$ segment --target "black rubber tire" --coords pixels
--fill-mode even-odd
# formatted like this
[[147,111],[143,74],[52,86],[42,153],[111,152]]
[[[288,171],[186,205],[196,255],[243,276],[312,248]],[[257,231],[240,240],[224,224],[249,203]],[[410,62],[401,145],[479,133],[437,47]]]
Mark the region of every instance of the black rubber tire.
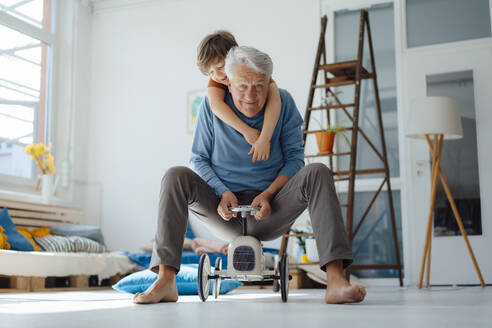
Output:
[[281,297],[283,302],[287,302],[288,298],[289,284],[289,280],[288,258],[287,254],[284,254],[279,264],[280,277],[280,285]]
[[[221,278],[219,277],[214,280],[213,295],[216,300],[220,294]],[[218,270],[222,270],[222,259],[223,258],[219,257],[216,259],[215,266],[215,270],[214,275],[216,275],[216,271]]]
[[[204,282],[205,278],[203,277],[206,273],[208,280],[208,275],[210,271],[210,261],[207,254],[202,254],[200,258],[198,269],[198,277],[197,281],[198,287],[198,291],[200,299],[204,302],[206,301],[209,295],[210,287],[210,283],[206,284],[206,282],[204,285]],[[208,271],[207,268],[207,262],[208,264]],[[205,287],[208,285],[208,288]]]

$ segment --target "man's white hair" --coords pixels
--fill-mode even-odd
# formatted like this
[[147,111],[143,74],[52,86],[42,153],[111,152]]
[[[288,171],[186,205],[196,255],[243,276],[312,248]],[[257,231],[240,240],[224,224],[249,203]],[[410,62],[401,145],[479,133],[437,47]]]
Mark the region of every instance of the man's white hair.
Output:
[[233,67],[237,64],[243,64],[254,70],[257,73],[266,75],[267,80],[270,80],[273,70],[273,63],[269,55],[256,49],[252,47],[242,46],[238,46],[231,48],[227,54],[225,61],[225,70],[228,77],[232,82],[233,76]]

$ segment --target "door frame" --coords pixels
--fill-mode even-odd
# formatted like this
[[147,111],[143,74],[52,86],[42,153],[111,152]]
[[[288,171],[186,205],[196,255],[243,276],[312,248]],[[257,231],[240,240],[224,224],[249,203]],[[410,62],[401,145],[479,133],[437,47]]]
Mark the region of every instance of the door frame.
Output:
[[[401,71],[397,79],[399,120],[400,146],[400,168],[403,187],[402,194],[402,226],[404,239],[405,284],[412,285],[417,285],[420,270],[425,232],[420,231],[419,225],[416,221],[427,217],[430,204],[431,158],[426,144],[413,141],[405,138],[405,122],[411,110],[411,104],[415,89],[420,88],[420,95],[425,95],[426,86],[425,77],[420,86],[413,84],[409,75],[411,71],[410,65],[418,58],[422,60],[430,56],[467,52],[473,53],[487,49],[491,54],[492,48],[492,37],[408,48],[407,43],[406,14],[406,0],[394,2],[395,6],[395,29],[397,44],[397,69]],[[474,80],[476,75],[472,65],[456,64],[454,71],[470,70],[474,71]],[[438,273],[439,262],[434,261],[431,270],[431,284]],[[418,170],[425,180],[422,185],[417,185],[415,179]],[[482,197],[483,187],[488,180],[481,174],[480,176],[481,196]],[[436,69],[428,74],[443,73],[449,71],[443,68],[440,70]],[[489,0],[490,14],[492,23],[492,0]],[[473,273],[473,283],[478,283],[477,274]],[[461,239],[461,248],[466,251],[465,243]],[[479,173],[484,172],[484,168],[479,165]],[[474,82],[474,91],[476,96],[477,88]],[[477,259],[480,265],[483,260]],[[478,116],[478,110],[476,105],[476,113]],[[485,212],[482,204],[482,213]],[[492,117],[488,122],[492,122]],[[486,217],[482,214],[482,218]]]
[[[488,138],[484,122],[492,122],[492,116],[488,102],[488,90],[492,90],[492,44],[478,44],[473,48],[454,47],[450,50],[417,52],[410,53],[405,63],[405,72],[407,76],[407,118],[411,115],[411,103],[416,97],[425,96],[427,91],[426,76],[434,74],[462,71],[473,71],[473,79],[477,128],[477,138],[480,191],[481,200],[492,199],[492,188],[485,181],[492,181],[492,175],[487,168],[487,157],[492,157],[486,153]],[[420,268],[428,211],[430,204],[430,154],[425,141],[417,141],[407,138],[407,153],[410,160],[407,180],[408,196],[407,202],[412,205],[414,217],[409,224],[409,234],[412,246],[412,266],[414,270],[412,277],[416,277]],[[462,236],[447,236],[432,239],[432,251],[431,284],[475,284],[479,282]],[[492,262],[488,261],[488,251],[492,246],[492,225],[485,219],[492,214],[492,206],[483,200],[481,204],[482,226],[482,235],[468,236],[486,283],[492,283]],[[448,255],[453,253],[452,260]],[[488,132],[490,138],[492,133]]]
[[[428,210],[430,203],[429,197],[425,200],[418,199],[424,194],[414,194],[418,189],[413,185],[414,173],[417,169],[428,178],[426,187],[429,191],[426,195],[430,194],[430,157],[425,144],[419,146],[409,142],[405,136],[405,121],[410,110],[409,87],[413,87],[408,80],[408,63],[416,56],[422,56],[443,53],[450,53],[458,51],[480,51],[480,49],[490,49],[488,53],[492,53],[492,37],[410,48],[407,47],[406,11],[406,0],[397,1],[391,0],[319,0],[319,9],[320,17],[325,14],[328,16],[327,34],[327,61],[334,62],[334,15],[335,11],[365,9],[382,4],[392,3],[394,11],[395,45],[396,78],[397,112],[399,139],[400,177],[391,178],[392,189],[400,191],[401,202],[402,238],[403,245],[402,260],[405,272],[404,285],[416,285],[420,268],[423,244],[419,243],[420,234],[415,231],[415,218],[422,215],[418,209],[419,206]],[[356,185],[356,191],[369,191],[378,181],[374,181]],[[380,280],[377,284],[390,285],[397,285],[397,278],[373,279]],[[480,174],[481,195],[486,181],[492,181]],[[489,6],[492,26],[492,0],[489,0]],[[485,168],[481,165],[478,170],[483,173]],[[415,151],[421,158],[416,158]],[[490,213],[490,211],[484,212],[482,206],[482,213]],[[492,117],[488,122],[492,123]],[[427,211],[423,217],[427,217]]]

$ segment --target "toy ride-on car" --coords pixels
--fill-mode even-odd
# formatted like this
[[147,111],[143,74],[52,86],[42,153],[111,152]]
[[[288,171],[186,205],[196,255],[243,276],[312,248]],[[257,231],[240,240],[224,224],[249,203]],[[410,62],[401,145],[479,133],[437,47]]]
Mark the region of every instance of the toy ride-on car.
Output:
[[242,221],[242,236],[237,237],[229,244],[227,260],[227,269],[222,269],[222,260],[220,257],[216,259],[215,268],[212,274],[211,270],[210,257],[206,254],[201,254],[198,270],[198,288],[199,296],[202,301],[206,301],[210,293],[211,281],[214,280],[213,293],[214,298],[217,298],[220,292],[220,288],[221,280],[231,279],[237,281],[263,284],[265,282],[278,280],[280,282],[281,300],[286,303],[288,297],[289,283],[290,278],[288,258],[287,253],[283,255],[279,262],[279,275],[275,275],[275,270],[267,270],[265,267],[265,260],[260,242],[257,238],[247,235],[247,214],[260,209],[246,205],[242,205],[236,208],[229,209],[234,212],[239,212],[239,217]]

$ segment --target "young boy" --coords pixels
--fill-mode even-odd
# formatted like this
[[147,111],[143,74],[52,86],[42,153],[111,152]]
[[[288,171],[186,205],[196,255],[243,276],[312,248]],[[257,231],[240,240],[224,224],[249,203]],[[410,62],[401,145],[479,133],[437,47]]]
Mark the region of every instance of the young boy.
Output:
[[233,47],[238,45],[232,34],[226,31],[218,31],[205,37],[200,43],[198,48],[197,63],[201,72],[210,77],[207,89],[208,97],[212,111],[216,116],[242,134],[247,142],[252,145],[249,155],[253,154],[252,162],[268,160],[270,152],[270,141],[279,117],[281,108],[281,101],[279,91],[275,82],[271,79],[270,81],[267,102],[265,110],[263,127],[261,132],[249,126],[239,118],[229,106],[224,101],[227,86],[229,82],[224,70],[226,53]]

